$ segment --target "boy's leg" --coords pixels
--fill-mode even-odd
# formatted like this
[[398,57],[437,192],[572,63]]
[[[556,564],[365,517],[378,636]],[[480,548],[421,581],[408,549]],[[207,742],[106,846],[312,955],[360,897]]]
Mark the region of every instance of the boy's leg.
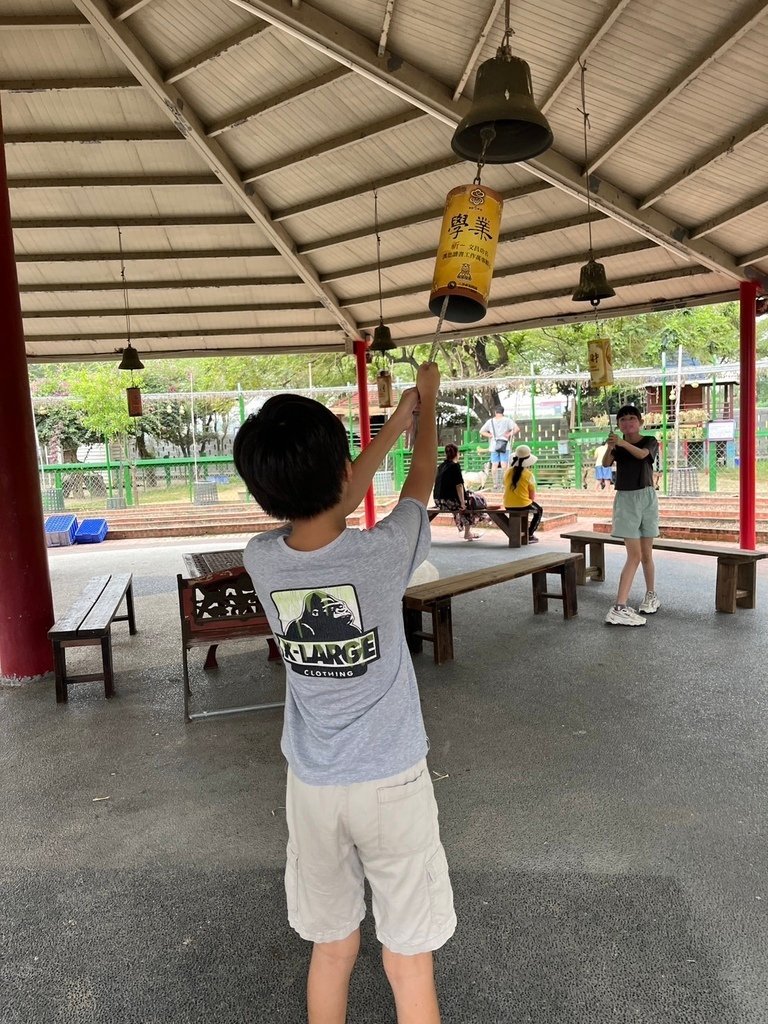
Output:
[[383,946],[382,951],[383,966],[394,995],[398,1024],[441,1024],[435,984],[432,951],[408,956],[396,953]]
[[350,976],[356,961],[360,945],[360,932],[359,928],[343,940],[314,944],[307,982],[307,1000],[308,1024],[345,1024]]

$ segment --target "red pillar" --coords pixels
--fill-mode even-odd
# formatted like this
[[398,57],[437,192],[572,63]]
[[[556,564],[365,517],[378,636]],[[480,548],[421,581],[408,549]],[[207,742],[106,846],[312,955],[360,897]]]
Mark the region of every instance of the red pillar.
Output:
[[[356,363],[357,384],[358,390],[360,435],[362,448],[367,447],[371,440],[369,407],[368,398],[368,371],[365,357],[369,342],[357,339],[354,343],[354,352]],[[366,528],[371,529],[376,523],[376,516],[374,492],[372,485],[366,493],[364,503]]]
[[[0,145],[0,333],[3,368],[3,394],[0,400],[0,675],[13,678],[38,676],[53,669],[51,645],[46,633],[53,622],[53,608],[44,533],[33,418],[12,235],[4,147]],[[0,114],[0,144],[2,140],[2,120]]]
[[757,282],[743,280],[740,284],[740,399],[739,432],[740,528],[740,545],[743,549],[754,550],[756,546],[756,404],[757,400],[756,383],[756,301],[758,290]]

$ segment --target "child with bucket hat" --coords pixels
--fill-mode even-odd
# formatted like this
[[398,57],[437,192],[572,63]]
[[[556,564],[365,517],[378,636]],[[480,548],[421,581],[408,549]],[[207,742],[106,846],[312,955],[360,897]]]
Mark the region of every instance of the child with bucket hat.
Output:
[[535,479],[530,467],[537,463],[537,457],[533,455],[529,446],[521,443],[513,452],[509,467],[504,474],[504,483],[503,504],[506,509],[529,509],[532,513],[528,530],[528,544],[537,543],[538,539],[534,535],[541,521],[543,510],[542,506],[535,501]]

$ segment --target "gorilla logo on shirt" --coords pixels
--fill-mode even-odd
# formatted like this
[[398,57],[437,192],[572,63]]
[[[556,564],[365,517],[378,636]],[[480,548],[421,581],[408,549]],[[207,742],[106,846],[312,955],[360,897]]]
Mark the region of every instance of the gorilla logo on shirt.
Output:
[[309,592],[305,598],[301,616],[290,622],[285,633],[286,639],[306,641],[316,639],[324,641],[329,640],[346,640],[361,636],[361,630],[354,624],[352,611],[345,602],[324,591]]

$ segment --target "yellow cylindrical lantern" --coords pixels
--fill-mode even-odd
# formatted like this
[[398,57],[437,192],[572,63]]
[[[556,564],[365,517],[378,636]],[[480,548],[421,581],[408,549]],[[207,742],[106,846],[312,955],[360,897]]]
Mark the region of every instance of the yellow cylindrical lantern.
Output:
[[609,338],[598,338],[588,341],[588,361],[592,387],[604,387],[614,383],[611,343]]
[[472,184],[457,187],[449,192],[446,200],[428,309],[435,315],[440,316],[446,295],[448,300],[445,318],[451,322],[471,323],[482,319],[486,313],[500,226],[503,203],[501,195],[494,190],[478,184]]
[[129,417],[138,417],[142,416],[142,402],[141,391],[138,386],[133,386],[126,389],[128,411]]

